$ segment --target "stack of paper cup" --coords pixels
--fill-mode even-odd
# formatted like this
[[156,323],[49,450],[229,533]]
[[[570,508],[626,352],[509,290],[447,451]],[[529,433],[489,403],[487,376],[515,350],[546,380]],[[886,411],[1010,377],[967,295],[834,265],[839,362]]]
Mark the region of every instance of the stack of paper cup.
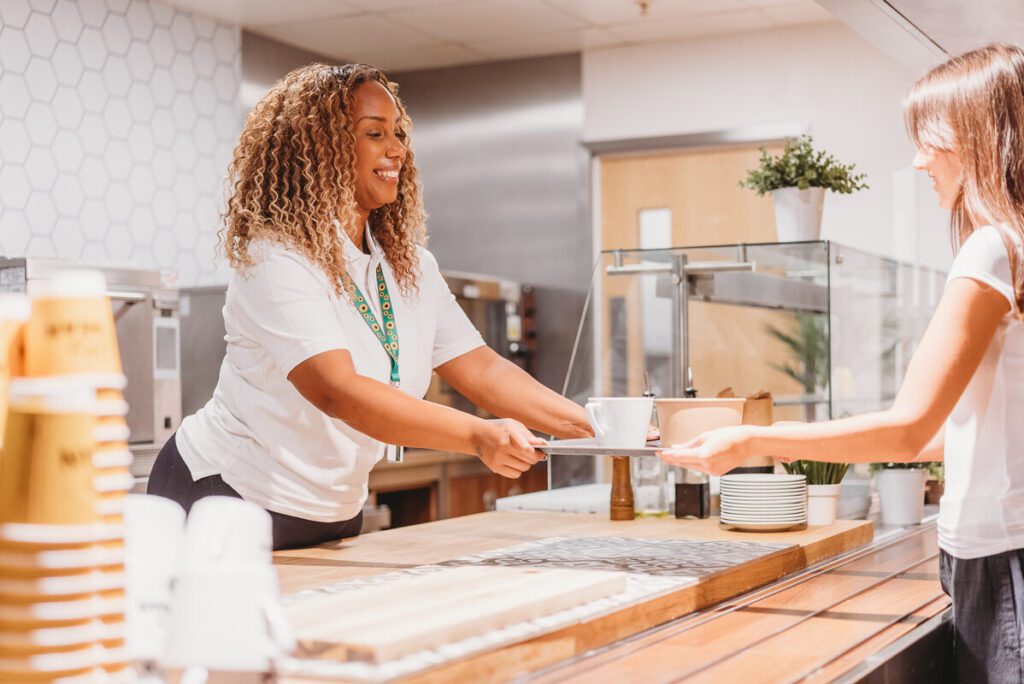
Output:
[[111,681],[103,669],[104,614],[124,607],[103,607],[100,594],[111,587],[111,579],[101,571],[106,565],[124,561],[110,556],[99,544],[123,536],[123,527],[102,524],[96,510],[97,494],[93,485],[96,418],[96,390],[85,383],[56,379],[12,379],[3,455],[0,459],[0,681]]
[[[129,432],[126,419],[128,406],[124,399],[126,380],[122,370],[112,306],[106,294],[106,279],[97,271],[68,271],[30,283],[31,315],[25,327],[23,374],[32,378],[87,384],[92,390],[94,425],[90,485],[96,522],[108,529],[123,529],[123,499],[134,484],[130,469],[132,457],[128,447]],[[117,534],[95,542],[103,558],[121,558],[119,563],[108,563],[99,567],[102,578],[98,599],[105,607],[124,605],[124,535]],[[109,675],[128,676],[128,660],[125,651],[124,610],[108,612],[101,616],[103,632],[100,642],[105,654],[104,666]]]

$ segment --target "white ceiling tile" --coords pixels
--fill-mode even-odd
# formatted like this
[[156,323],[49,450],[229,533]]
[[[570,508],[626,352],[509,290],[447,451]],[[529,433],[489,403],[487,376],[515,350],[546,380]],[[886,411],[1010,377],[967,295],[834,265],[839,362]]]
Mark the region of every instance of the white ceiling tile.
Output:
[[537,0],[479,0],[467,4],[445,5],[406,10],[389,14],[394,20],[452,42],[468,43],[530,36],[537,33],[551,33],[557,31],[584,28],[586,23]]
[[440,45],[444,42],[423,32],[402,26],[383,16],[365,14],[355,16],[279,25],[260,28],[260,32],[272,38],[325,55],[337,60],[354,61],[360,60],[365,52],[378,50],[382,44],[387,44],[397,53],[410,51],[424,47]]
[[776,26],[763,14],[756,10],[748,9],[735,11],[664,20],[655,23],[643,22],[617,25],[609,29],[616,35],[631,42],[653,42],[705,36],[720,35],[772,28]]
[[595,49],[624,44],[622,39],[603,29],[592,28],[582,30],[536,35],[521,39],[491,41],[483,43],[472,43],[470,47],[493,59],[512,59],[536,56],[580,52],[585,49]]
[[399,52],[383,47],[377,50],[363,52],[359,59],[378,67],[392,72],[421,70],[475,62],[484,61],[488,58],[479,52],[465,47],[453,45],[443,45],[436,47],[426,47],[404,52]]
[[800,2],[781,5],[763,7],[760,11],[771,20],[781,26],[788,26],[832,22],[837,21],[836,17],[815,2]]
[[[739,9],[745,7],[744,0],[650,0],[646,14],[642,13],[640,8],[635,0],[544,0],[550,5],[593,24],[604,25],[645,21],[657,22],[663,19]],[[790,3],[794,0],[784,0]]]

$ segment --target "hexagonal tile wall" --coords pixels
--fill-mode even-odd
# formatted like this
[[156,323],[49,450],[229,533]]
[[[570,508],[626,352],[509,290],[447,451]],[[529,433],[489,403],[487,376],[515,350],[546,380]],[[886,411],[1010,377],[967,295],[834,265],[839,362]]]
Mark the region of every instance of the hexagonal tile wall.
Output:
[[0,0],[0,255],[52,257],[176,270],[182,285],[225,282],[227,271],[222,259],[212,259],[223,199],[223,178],[244,119],[237,102],[240,83],[240,30],[236,27],[153,0]]

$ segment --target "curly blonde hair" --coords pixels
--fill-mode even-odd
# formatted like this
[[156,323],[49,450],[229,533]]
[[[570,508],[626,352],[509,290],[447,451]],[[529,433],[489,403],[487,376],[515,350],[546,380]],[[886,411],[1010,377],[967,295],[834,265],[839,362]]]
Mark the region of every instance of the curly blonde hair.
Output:
[[[229,168],[228,183],[231,191],[219,236],[231,267],[243,270],[254,262],[249,249],[253,240],[266,239],[299,251],[325,272],[338,295],[354,292],[346,267],[342,243],[337,237],[336,218],[344,228],[357,221],[355,156],[352,113],[356,88],[373,80],[386,87],[393,97],[400,116],[398,127],[407,148],[412,124],[397,94],[397,87],[377,68],[362,64],[335,66],[313,64],[291,71],[264,96],[248,116]],[[425,217],[419,180],[411,149],[407,151],[399,176],[397,200],[370,212],[369,227],[392,269],[400,288],[407,294],[417,290],[417,247],[426,243]]]

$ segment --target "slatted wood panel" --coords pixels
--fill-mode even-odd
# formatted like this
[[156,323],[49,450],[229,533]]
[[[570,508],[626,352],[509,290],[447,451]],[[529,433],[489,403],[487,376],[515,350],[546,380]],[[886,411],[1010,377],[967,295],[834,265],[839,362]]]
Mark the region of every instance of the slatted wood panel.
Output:
[[424,575],[415,575],[378,585],[321,597],[289,606],[286,612],[306,656],[331,659],[382,662],[557,612],[626,591],[626,574],[620,573],[577,570],[492,567],[458,567]]
[[770,588],[661,628],[602,653],[535,676],[530,681],[539,684],[558,682],[709,682],[722,683],[830,681],[950,605],[938,582],[937,543],[933,527],[900,542],[779,589]]

